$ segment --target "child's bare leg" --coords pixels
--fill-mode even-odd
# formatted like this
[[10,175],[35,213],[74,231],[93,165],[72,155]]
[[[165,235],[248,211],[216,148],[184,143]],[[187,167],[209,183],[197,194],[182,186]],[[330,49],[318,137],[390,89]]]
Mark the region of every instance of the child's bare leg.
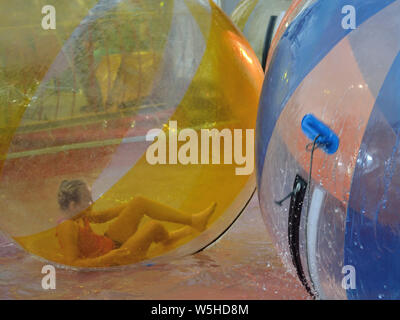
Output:
[[120,243],[125,243],[137,230],[139,224],[144,215],[145,215],[156,220],[176,223],[190,226],[199,231],[203,231],[205,229],[210,216],[215,211],[216,203],[212,204],[210,207],[199,213],[192,215],[187,214],[166,205],[145,198],[140,196],[138,196],[133,199],[115,220],[111,224],[107,232],[107,236]]
[[205,228],[210,216],[215,210],[216,204],[214,203],[208,208],[196,214],[188,214],[176,209],[161,203],[147,199],[143,197],[138,197],[135,206],[139,203],[143,214],[144,214],[151,218],[156,220],[175,223],[190,226],[200,231],[204,231]]
[[[140,201],[137,201],[135,197],[134,200],[127,204],[125,208],[121,212],[110,224],[106,233],[107,236],[113,240],[121,244],[125,243],[137,230],[139,225],[141,221],[144,216],[144,210],[142,210]],[[133,207],[136,206],[136,208]]]
[[131,263],[143,260],[146,258],[147,253],[150,246],[153,242],[160,242],[165,241],[170,237],[168,232],[161,223],[154,221],[150,221],[142,227],[121,246],[121,248],[127,248],[130,252],[127,263]]

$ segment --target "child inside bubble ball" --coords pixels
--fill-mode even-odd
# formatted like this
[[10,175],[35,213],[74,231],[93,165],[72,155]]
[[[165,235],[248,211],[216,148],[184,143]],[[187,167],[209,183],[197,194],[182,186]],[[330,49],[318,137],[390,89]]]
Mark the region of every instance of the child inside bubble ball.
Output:
[[[65,217],[57,227],[57,236],[65,258],[68,264],[83,267],[100,267],[120,265],[137,262],[145,259],[148,249],[152,243],[160,243],[167,246],[192,233],[194,229],[200,232],[205,230],[210,217],[215,211],[216,203],[211,204],[211,206],[197,214],[187,214],[162,204],[137,195],[127,204],[101,211],[92,211],[93,203],[90,187],[82,180],[64,180],[60,185],[58,193],[58,203]],[[91,228],[90,223],[104,223],[110,221],[108,228],[104,235],[98,235]],[[172,232],[168,232],[160,221],[177,223],[187,226]],[[139,228],[140,223],[145,215],[153,219]]]

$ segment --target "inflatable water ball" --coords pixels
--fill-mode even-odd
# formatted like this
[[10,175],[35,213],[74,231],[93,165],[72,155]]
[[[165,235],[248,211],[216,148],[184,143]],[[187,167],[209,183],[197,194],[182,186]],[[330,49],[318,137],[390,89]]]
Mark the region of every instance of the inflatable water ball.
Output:
[[264,219],[286,266],[298,275],[306,289],[315,297],[334,299],[400,299],[400,216],[398,211],[400,171],[399,160],[399,111],[400,55],[400,1],[380,0],[370,1],[358,0],[320,1],[296,1],[283,22],[269,65],[261,96],[256,137],[256,157],[260,204]]
[[231,15],[232,20],[244,34],[254,50],[260,61],[263,63],[265,62],[269,44],[272,39],[274,31],[279,24],[279,20],[290,5],[292,1],[290,0],[241,0]]
[[[81,1],[65,1],[54,6],[57,11],[57,26],[54,31],[41,28],[43,0],[28,5],[22,0],[8,3],[0,10],[5,27],[0,28],[0,56],[2,67],[0,75],[1,145],[0,190],[0,229],[34,255],[59,264],[81,267],[105,267],[147,261],[154,263],[197,252],[213,242],[233,223],[254,192],[256,176],[250,171],[246,174],[236,174],[246,164],[225,160],[224,150],[233,151],[228,138],[236,130],[255,129],[256,116],[263,78],[262,68],[248,43],[226,16],[212,1],[175,0],[87,1],[81,7]],[[186,146],[188,141],[199,144],[201,132],[213,129],[224,134],[214,145],[214,135],[196,159],[196,152]],[[222,154],[221,159],[214,158],[220,150]],[[246,148],[245,136],[240,147]]]

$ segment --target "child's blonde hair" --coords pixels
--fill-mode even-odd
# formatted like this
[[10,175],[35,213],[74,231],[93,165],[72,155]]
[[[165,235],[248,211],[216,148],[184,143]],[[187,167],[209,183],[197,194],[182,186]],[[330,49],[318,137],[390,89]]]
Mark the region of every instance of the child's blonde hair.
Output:
[[79,203],[81,200],[81,193],[82,187],[86,187],[86,183],[84,181],[80,180],[65,180],[61,182],[58,192],[58,203],[62,211],[63,210],[64,211],[68,209],[71,202]]

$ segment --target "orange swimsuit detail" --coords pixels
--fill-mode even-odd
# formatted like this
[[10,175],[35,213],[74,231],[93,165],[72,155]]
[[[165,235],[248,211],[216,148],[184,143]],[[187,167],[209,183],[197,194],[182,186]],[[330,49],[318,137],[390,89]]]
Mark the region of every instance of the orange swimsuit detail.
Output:
[[[97,235],[92,229],[89,222],[88,218],[84,217],[83,219],[82,217],[83,227],[80,223],[79,227],[78,240],[79,258],[95,258],[104,255],[112,250],[116,248],[116,246],[113,241],[109,238],[105,236]],[[61,241],[59,246],[63,247]],[[57,237],[59,232],[56,232]]]
[[105,236],[98,235],[94,233],[89,223],[89,220],[84,216],[83,221],[84,225],[79,227],[79,231],[78,246],[81,258],[93,258],[98,257],[104,255],[109,252],[115,248],[114,242],[109,238]]

